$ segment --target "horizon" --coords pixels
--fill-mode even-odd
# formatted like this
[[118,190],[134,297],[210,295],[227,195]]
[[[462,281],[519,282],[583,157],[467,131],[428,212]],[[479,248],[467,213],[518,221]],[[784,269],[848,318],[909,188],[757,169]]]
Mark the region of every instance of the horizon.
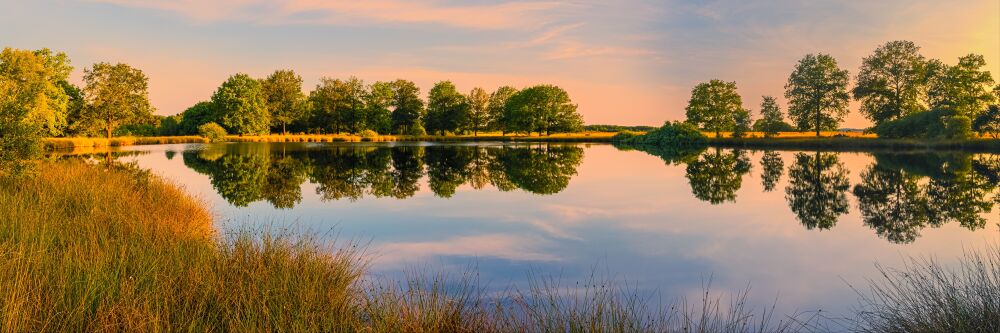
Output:
[[[293,69],[305,79],[304,90],[311,90],[321,77],[344,78],[352,75],[369,82],[404,78],[417,83],[424,98],[434,81],[452,80],[463,93],[477,86],[492,90],[501,85],[524,86],[547,83],[566,88],[587,124],[656,125],[683,118],[691,87],[711,79],[736,81],[745,106],[757,114],[762,94],[775,96],[784,108],[784,83],[797,60],[807,53],[830,53],[854,77],[862,59],[878,46],[892,40],[911,40],[921,47],[922,55],[954,64],[959,56],[971,53],[983,54],[995,79],[1000,71],[1000,2],[984,0],[958,5],[950,3],[889,1],[874,4],[857,1],[838,3],[798,3],[790,0],[761,4],[721,1],[694,4],[686,1],[627,1],[609,4],[587,1],[516,2],[504,1],[475,1],[471,4],[448,1],[338,3],[304,0],[283,1],[231,0],[208,3],[189,1],[94,0],[76,1],[0,2],[0,39],[4,47],[27,49],[47,48],[68,54],[74,67],[73,80],[79,84],[83,69],[96,62],[125,62],[142,70],[150,77],[150,99],[160,115],[176,114],[209,97],[226,78],[238,72],[262,78],[276,69]],[[842,128],[865,128],[871,125],[852,104]]]

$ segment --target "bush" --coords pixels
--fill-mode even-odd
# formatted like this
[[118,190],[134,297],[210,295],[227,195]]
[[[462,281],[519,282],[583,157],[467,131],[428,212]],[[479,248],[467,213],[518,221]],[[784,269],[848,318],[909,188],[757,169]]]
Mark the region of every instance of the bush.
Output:
[[376,131],[369,129],[367,129],[360,132],[358,135],[364,139],[373,139],[379,137],[379,135]]
[[692,146],[705,145],[707,141],[707,137],[703,134],[692,124],[680,122],[667,122],[660,128],[649,132],[643,135],[636,135],[624,139],[620,142],[625,144],[636,145],[671,146]]
[[947,118],[945,137],[949,139],[967,139],[972,137],[971,120],[969,117],[958,115]]
[[419,125],[415,125],[410,127],[410,128],[406,133],[407,135],[416,136],[423,136],[427,135],[427,133],[423,126]]
[[955,114],[951,109],[936,109],[935,110],[913,113],[895,120],[882,123],[872,130],[881,138],[938,138],[946,135],[944,119]]
[[613,136],[611,138],[612,142],[624,142],[634,137],[643,135],[643,133],[633,131],[625,130],[619,132]]
[[205,124],[198,127],[198,131],[199,135],[208,139],[212,142],[216,142],[223,141],[227,134],[224,128],[214,122],[210,122]]
[[25,167],[29,166],[28,161],[38,158],[41,154],[41,143],[40,128],[37,126],[16,121],[8,122],[0,118],[0,173],[6,172],[19,173],[25,170]]

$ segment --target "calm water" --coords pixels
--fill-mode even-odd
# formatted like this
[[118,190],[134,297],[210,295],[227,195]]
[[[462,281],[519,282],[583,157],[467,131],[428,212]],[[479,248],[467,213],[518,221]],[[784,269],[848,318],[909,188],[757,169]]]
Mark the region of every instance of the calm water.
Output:
[[123,157],[178,183],[213,206],[223,231],[250,225],[292,226],[320,232],[336,230],[340,238],[367,240],[378,255],[372,271],[393,277],[415,267],[461,271],[475,264],[482,280],[498,288],[525,283],[529,272],[560,276],[570,282],[584,280],[596,267],[647,291],[658,290],[665,299],[684,295],[696,297],[710,277],[716,290],[740,290],[752,284],[751,298],[759,304],[768,304],[778,297],[781,310],[818,310],[841,315],[857,303],[848,283],[864,287],[864,278],[876,278],[875,263],[898,267],[906,256],[935,256],[950,263],[966,249],[984,247],[996,240],[998,214],[994,211],[1000,156],[980,154],[922,154],[743,151],[717,149],[683,152],[621,150],[604,144],[482,144],[253,144],[177,145],[128,148],[141,153]]

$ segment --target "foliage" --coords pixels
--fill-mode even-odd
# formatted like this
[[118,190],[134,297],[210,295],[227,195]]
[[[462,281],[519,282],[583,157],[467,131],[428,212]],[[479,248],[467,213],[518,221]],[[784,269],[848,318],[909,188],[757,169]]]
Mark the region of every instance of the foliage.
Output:
[[996,105],[991,105],[987,110],[975,118],[972,124],[972,128],[977,132],[982,134],[987,132],[995,138],[1000,138],[1000,106]]
[[183,121],[183,114],[177,114],[179,115],[169,116],[163,118],[157,130],[158,135],[163,136],[177,136],[185,134],[181,132],[181,125]]
[[394,100],[392,104],[393,109],[391,117],[393,129],[400,133],[411,133],[415,131],[414,127],[423,126],[424,108],[424,103],[420,96],[420,89],[411,81],[399,79],[390,83],[393,93]]
[[30,124],[24,124],[23,130],[33,127],[37,127],[41,130],[43,135],[56,136],[63,134],[67,126],[68,110],[70,99],[65,88],[72,68],[66,55],[62,53],[53,53],[47,49],[33,51],[4,48],[0,55],[0,79],[5,81],[11,86],[6,89],[17,91],[16,100],[9,102],[18,104],[19,113],[24,113],[16,117]]
[[198,127],[198,134],[203,137],[207,139],[211,142],[220,142],[225,140],[227,133],[223,127],[213,122],[209,122]]
[[212,102],[202,101],[187,109],[181,114],[181,119],[179,123],[178,133],[184,135],[193,135],[198,133],[198,127],[209,122],[219,122],[219,116]]
[[211,98],[211,102],[220,124],[230,133],[241,135],[268,134],[271,122],[266,96],[259,81],[250,77],[249,75],[240,73],[229,77],[217,90]]
[[361,137],[365,139],[371,139],[379,137],[379,133],[373,130],[369,129],[366,129],[361,131],[358,135]]
[[519,91],[510,97],[505,105],[505,113],[502,117],[506,132],[535,132],[549,134],[554,133],[579,131],[583,125],[582,117],[577,111],[577,105],[573,104],[565,90],[554,85],[537,85]]
[[706,83],[702,83],[693,88],[686,112],[687,121],[708,131],[716,132],[716,137],[720,137],[720,132],[733,130],[736,125],[736,119],[741,112],[745,111],[742,105],[742,100],[737,91],[736,82],[726,82],[719,80],[712,80]]
[[924,89],[924,67],[925,59],[919,52],[921,48],[909,41],[891,41],[879,47],[869,56],[864,59],[856,79],[856,85],[852,92],[855,99],[861,102],[860,112],[873,122],[877,126],[885,121],[895,120],[912,113],[925,110],[921,102],[921,94]]
[[957,139],[964,140],[972,137],[971,119],[963,115],[954,115],[946,119],[944,136],[949,139]]
[[781,132],[797,132],[798,130],[796,127],[783,120],[776,123],[772,123],[769,130],[774,132],[769,134],[765,130],[765,123],[767,122],[762,119],[757,119],[754,123],[752,127],[753,130],[759,132],[764,132],[766,138],[769,135],[772,137],[777,134]]
[[735,202],[736,198],[736,192],[742,187],[742,177],[751,170],[752,166],[747,156],[741,151],[732,150],[723,154],[719,148],[715,148],[714,153],[706,152],[696,159],[689,162],[686,168],[686,176],[691,186],[693,195],[697,198],[708,202],[714,205],[728,201]]
[[944,121],[947,117],[954,115],[954,111],[947,109],[932,109],[934,110],[913,113],[896,120],[884,122],[872,130],[881,138],[935,138],[944,137],[946,131]]
[[848,110],[848,101],[850,97],[847,91],[849,72],[839,68],[835,59],[827,54],[809,54],[799,61],[787,82],[785,96],[789,100],[788,114],[800,130],[804,131],[814,129],[818,137],[822,130],[835,130],[843,120]]
[[735,123],[733,128],[732,137],[737,138],[742,138],[746,136],[747,132],[751,130],[752,125],[751,124],[752,120],[751,115],[749,110],[745,109],[741,109],[734,114],[734,121]]
[[271,117],[272,125],[280,127],[283,135],[287,133],[286,126],[291,123],[304,117],[308,111],[308,106],[306,97],[302,92],[303,79],[292,70],[277,70],[265,79],[261,81],[262,89],[267,103],[268,111]]
[[486,130],[494,126],[493,123],[493,119],[489,116],[493,115],[489,111],[490,96],[483,88],[476,87],[465,97],[468,104],[469,124],[468,122],[469,128],[476,136],[480,130]]
[[764,132],[765,137],[771,137],[779,132],[788,130],[791,126],[784,122],[784,116],[774,97],[770,96],[763,96],[761,106],[761,117],[753,126],[753,130]]
[[458,92],[454,84],[449,81],[442,81],[435,84],[429,93],[427,107],[427,113],[424,119],[424,126],[427,131],[431,133],[443,134],[445,132],[457,132],[466,128],[470,118],[470,113],[469,106],[466,102],[465,96]]
[[774,190],[784,171],[784,162],[779,153],[772,151],[765,151],[760,162],[762,170],[761,177],[762,185],[765,192],[770,192]]
[[102,129],[110,140],[115,130],[124,125],[138,124],[150,121],[154,109],[148,100],[148,79],[142,71],[121,63],[111,64],[102,62],[85,71],[84,79],[85,85],[83,92],[86,103],[82,113],[82,123],[97,129]]
[[379,81],[370,85],[368,91],[364,97],[364,102],[366,109],[366,115],[364,121],[367,128],[375,131],[381,134],[390,134],[393,128],[392,123],[392,112],[390,109],[394,100],[394,91],[390,82]]
[[707,144],[707,137],[693,125],[688,123],[687,122],[667,122],[661,127],[642,135],[636,135],[626,132],[617,137],[617,142],[629,145],[643,145],[669,147],[690,146],[703,146]]
[[953,66],[946,65],[937,60],[933,60],[927,64],[927,100],[931,108],[947,108],[952,109],[959,115],[975,118],[996,100],[996,96],[992,93],[991,88],[994,82],[990,72],[982,69],[987,63],[982,55],[971,54],[959,58],[958,64]]
[[417,124],[409,127],[408,132],[405,134],[412,136],[422,136],[427,135],[427,133],[423,126],[419,124]]

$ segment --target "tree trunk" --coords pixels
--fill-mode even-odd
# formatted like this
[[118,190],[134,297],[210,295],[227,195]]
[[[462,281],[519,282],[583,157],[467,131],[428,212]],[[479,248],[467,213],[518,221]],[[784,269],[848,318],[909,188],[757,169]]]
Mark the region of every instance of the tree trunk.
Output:
[[286,129],[286,125],[283,121],[282,126],[282,134],[283,136],[287,135]]

